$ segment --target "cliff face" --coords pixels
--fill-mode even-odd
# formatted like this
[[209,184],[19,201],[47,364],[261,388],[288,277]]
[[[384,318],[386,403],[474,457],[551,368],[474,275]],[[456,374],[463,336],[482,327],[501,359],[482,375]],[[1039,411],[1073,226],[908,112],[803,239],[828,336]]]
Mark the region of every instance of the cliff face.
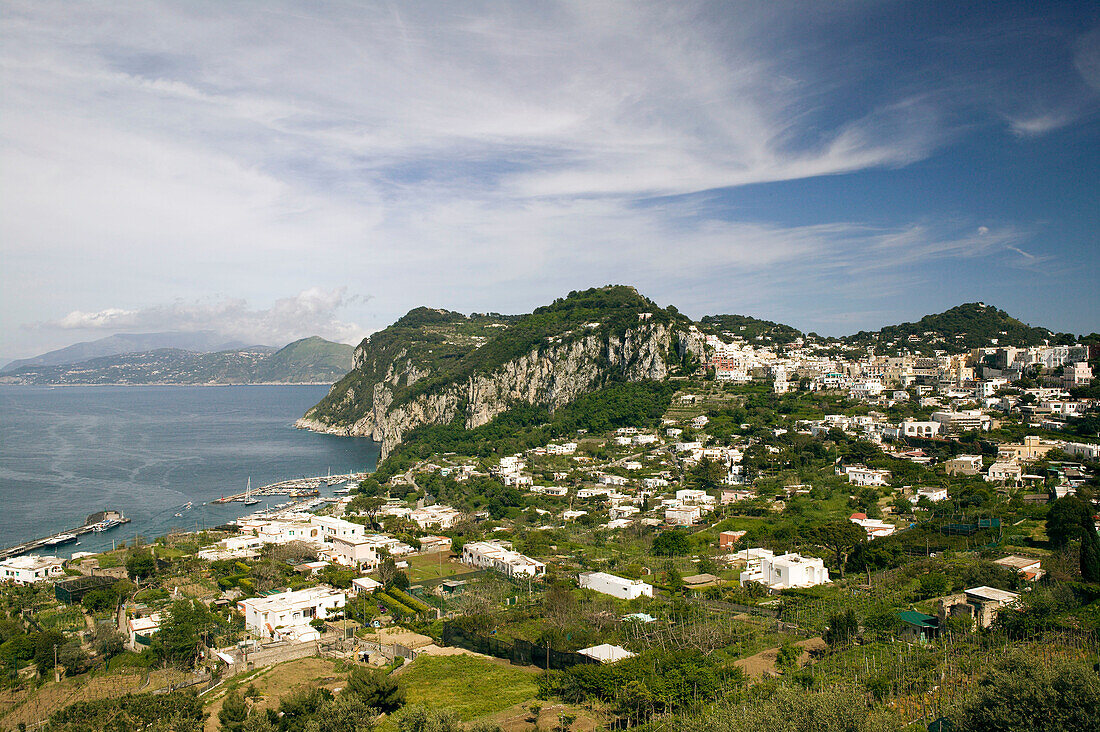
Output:
[[372,384],[367,380],[344,380],[334,386],[327,399],[331,407],[326,411],[352,416],[342,422],[330,419],[316,407],[298,421],[298,427],[343,435],[366,436],[380,443],[383,458],[391,452],[409,431],[424,424],[446,424],[460,418],[468,429],[483,425],[518,402],[543,405],[553,411],[612,379],[638,380],[667,378],[669,353],[681,358],[687,352],[700,359],[704,357],[703,337],[678,323],[650,322],[640,318],[637,325],[615,334],[600,330],[570,338],[549,338],[547,344],[503,363],[488,372],[478,372],[411,396],[402,394],[411,385],[435,374],[409,357],[403,348],[383,370],[367,340],[355,351],[356,370],[373,372],[383,377]]

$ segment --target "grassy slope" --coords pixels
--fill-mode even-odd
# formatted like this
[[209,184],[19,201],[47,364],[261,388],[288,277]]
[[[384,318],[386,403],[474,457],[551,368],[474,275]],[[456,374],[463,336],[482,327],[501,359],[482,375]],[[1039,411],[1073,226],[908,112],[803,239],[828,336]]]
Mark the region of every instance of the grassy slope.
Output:
[[537,691],[536,674],[531,671],[487,659],[464,655],[418,658],[407,671],[401,673],[400,677],[407,691],[408,704],[422,703],[431,707],[447,709],[457,714],[464,722],[493,714],[533,698]]

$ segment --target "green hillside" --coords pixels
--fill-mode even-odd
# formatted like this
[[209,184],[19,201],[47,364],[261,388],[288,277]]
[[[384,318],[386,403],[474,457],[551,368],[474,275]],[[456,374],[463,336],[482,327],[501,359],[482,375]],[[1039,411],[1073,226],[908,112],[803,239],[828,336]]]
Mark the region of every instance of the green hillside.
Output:
[[261,362],[258,367],[255,379],[259,381],[302,382],[306,381],[319,382],[334,382],[352,369],[354,348],[346,344],[331,342],[317,336],[312,336],[289,344]]
[[925,316],[915,323],[905,323],[885,327],[877,331],[862,331],[841,340],[851,345],[864,346],[874,344],[877,351],[890,352],[899,348],[923,351],[938,349],[954,352],[997,345],[1032,346],[1042,344],[1044,340],[1052,339],[1053,335],[1049,329],[1029,326],[995,307],[979,303],[966,303],[952,308],[942,313]]
[[[420,395],[466,379],[476,373],[489,373],[500,366],[531,351],[569,342],[573,339],[595,334],[604,337],[619,334],[638,324],[642,313],[649,313],[649,323],[691,322],[672,307],[664,310],[629,286],[608,286],[572,293],[526,315],[475,314],[468,316],[459,313],[422,307],[414,309],[384,330],[373,334],[360,345],[363,355],[360,365],[337,383],[329,395],[311,410],[308,416],[334,424],[349,424],[361,416],[374,385],[387,379],[397,365],[412,364],[411,374],[395,385],[391,408]],[[355,401],[344,398],[349,391],[359,396]]]
[[704,316],[699,322],[699,328],[705,332],[727,339],[731,336],[738,337],[750,342],[778,345],[788,344],[803,336],[802,332],[791,326],[749,316],[732,314]]

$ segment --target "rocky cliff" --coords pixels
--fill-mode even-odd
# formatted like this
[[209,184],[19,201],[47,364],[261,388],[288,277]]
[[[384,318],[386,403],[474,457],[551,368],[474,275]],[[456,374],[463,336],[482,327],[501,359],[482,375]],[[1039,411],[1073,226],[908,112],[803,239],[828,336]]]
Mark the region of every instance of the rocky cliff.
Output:
[[423,324],[420,316],[405,322],[419,324],[401,343],[385,331],[364,341],[355,352],[355,369],[298,422],[298,427],[344,435],[367,436],[381,443],[383,458],[413,429],[424,424],[447,424],[459,419],[468,429],[483,425],[516,403],[538,404],[554,410],[613,380],[662,380],[689,352],[696,358],[704,358],[704,340],[687,319],[672,310],[662,310],[629,288],[605,288],[575,294],[533,314],[509,321],[471,323],[465,317],[450,312]]

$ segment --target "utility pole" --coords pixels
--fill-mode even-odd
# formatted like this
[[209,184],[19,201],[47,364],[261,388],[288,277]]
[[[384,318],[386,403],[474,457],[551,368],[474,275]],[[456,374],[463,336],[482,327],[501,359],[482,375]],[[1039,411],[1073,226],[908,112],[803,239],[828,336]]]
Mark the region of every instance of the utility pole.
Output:
[[60,683],[60,675],[59,671],[58,666],[57,643],[53,645],[54,655],[54,667],[55,683]]

